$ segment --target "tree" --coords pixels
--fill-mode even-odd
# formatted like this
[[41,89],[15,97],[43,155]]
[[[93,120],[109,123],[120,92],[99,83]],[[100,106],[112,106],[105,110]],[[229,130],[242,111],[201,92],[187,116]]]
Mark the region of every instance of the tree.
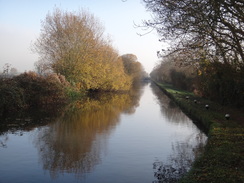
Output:
[[200,91],[204,96],[220,102],[223,104],[235,104],[239,106],[243,106],[243,91],[244,55],[243,51],[244,47],[244,1],[240,0],[144,0],[147,9],[153,12],[153,20],[145,21],[143,25],[150,27],[155,28],[161,37],[161,40],[169,40],[171,43],[171,48],[164,55],[171,55],[176,53],[180,56],[189,55],[189,57],[184,57],[183,62],[190,65],[197,62],[200,81],[199,85]]
[[[122,89],[125,86],[130,86],[129,78],[125,74],[123,68],[119,66],[115,67],[116,64],[121,65],[117,62],[118,54],[111,46],[109,39],[105,39],[103,26],[100,23],[93,15],[86,11],[81,11],[77,13],[62,12],[61,10],[55,8],[53,14],[47,14],[45,21],[42,22],[42,28],[40,37],[37,40],[34,45],[34,49],[40,56],[40,63],[36,63],[39,70],[44,69],[51,69],[55,72],[64,75],[70,83],[72,83],[79,88],[86,90],[97,90],[101,89],[106,90]],[[111,79],[111,73],[118,74],[114,72],[114,68],[120,73],[121,77],[121,80],[109,85],[107,84]],[[109,88],[104,88],[105,84]]]
[[19,71],[15,68],[11,68],[10,71],[11,76],[12,75],[16,75],[18,72]]
[[153,70],[150,74],[151,78],[156,81],[173,84],[176,87],[186,90],[192,91],[196,89],[197,73],[197,65],[186,64],[182,63],[182,60],[186,59],[190,59],[191,57],[190,53],[184,55],[181,53],[180,55],[175,53],[167,57],[164,57],[161,61]]
[[184,51],[188,49],[204,49],[212,59],[220,61],[238,65],[243,64],[244,56],[243,50],[244,40],[244,2],[241,0],[144,0],[145,3],[148,10],[152,11],[154,15],[154,19],[149,21],[144,21],[145,25],[156,29],[163,40],[172,40],[174,43],[174,49],[171,51]]
[[132,54],[124,54],[126,55],[122,55],[121,58],[122,59],[125,71],[133,80],[134,84],[141,80],[144,75],[146,75],[143,73],[145,73],[144,69],[141,64],[138,60],[136,55]]
[[39,60],[36,62],[34,64],[36,72],[40,75],[44,75],[48,73],[51,73],[52,71],[51,65],[45,60],[39,59],[41,60]]
[[3,75],[7,75],[6,76],[9,74],[10,70],[11,64],[7,63],[3,66]]

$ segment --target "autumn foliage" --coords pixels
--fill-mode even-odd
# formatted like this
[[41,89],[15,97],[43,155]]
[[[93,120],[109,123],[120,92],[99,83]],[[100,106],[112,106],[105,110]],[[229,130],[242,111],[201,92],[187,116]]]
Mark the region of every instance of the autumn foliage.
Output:
[[51,71],[65,76],[68,81],[74,86],[81,90],[101,90],[106,91],[129,90],[131,85],[131,78],[125,73],[123,64],[117,52],[112,46],[111,41],[104,34],[104,29],[99,20],[90,13],[82,10],[78,12],[65,12],[58,9],[55,9],[53,13],[47,15],[45,20],[42,23],[42,28],[40,36],[36,41],[33,47],[34,51],[39,54],[40,59],[36,64],[37,70],[42,74],[47,71]]
[[67,100],[67,95],[65,89],[69,84],[63,76],[55,74],[49,75],[45,77],[44,76],[40,76],[33,72],[28,72],[12,78],[1,78],[0,83],[0,116],[8,115],[11,113],[19,112],[19,111],[27,109],[31,107],[32,108],[53,107],[57,107],[57,105],[64,104]]
[[54,9],[53,13],[49,13],[42,23],[42,27],[40,35],[33,45],[33,51],[39,54],[39,59],[35,64],[36,72],[28,72],[12,78],[2,78],[0,81],[0,115],[30,108],[48,106],[55,106],[66,103],[67,101],[76,99],[90,91],[127,91],[131,89],[133,83],[141,78],[141,73],[144,71],[141,65],[137,60],[136,56],[131,54],[136,60],[125,59],[125,56],[120,57],[117,51],[113,47],[109,38],[104,35],[104,29],[100,22],[93,15],[86,11],[81,10],[78,12],[66,12],[59,9]]

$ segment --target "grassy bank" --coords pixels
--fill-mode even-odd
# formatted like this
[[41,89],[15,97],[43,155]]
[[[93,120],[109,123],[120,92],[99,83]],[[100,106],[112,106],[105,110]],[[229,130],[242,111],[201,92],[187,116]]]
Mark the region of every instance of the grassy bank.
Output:
[[[199,125],[203,126],[208,135],[208,142],[205,148],[205,151],[202,156],[197,159],[193,165],[193,167],[190,171],[181,181],[183,183],[207,183],[205,182],[218,183],[222,182],[229,183],[244,183],[244,111],[242,110],[223,106],[200,97],[196,96],[192,93],[180,90],[177,89],[168,84],[156,83],[166,94],[178,104],[185,113],[189,116]],[[225,117],[226,113],[230,114],[230,118],[228,121]],[[206,105],[208,105],[209,109],[206,109]]]

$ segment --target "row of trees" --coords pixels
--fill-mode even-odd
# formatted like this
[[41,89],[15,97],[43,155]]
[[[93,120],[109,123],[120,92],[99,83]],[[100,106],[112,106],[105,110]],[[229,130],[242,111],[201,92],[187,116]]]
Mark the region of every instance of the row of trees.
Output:
[[53,13],[49,13],[46,18],[42,23],[42,27],[40,36],[33,45],[33,51],[39,54],[39,59],[35,64],[37,73],[33,72],[24,73],[17,76],[10,76],[10,64],[6,64],[4,68],[4,77],[0,77],[0,116],[5,116],[20,111],[36,107],[40,108],[48,106],[52,107],[61,104],[60,106],[69,101],[83,96],[86,91],[127,91],[134,85],[138,83],[145,74],[144,70],[142,66],[135,55],[129,54],[119,56],[118,52],[113,48],[110,40],[104,36],[104,28],[94,16],[88,12],[82,11],[76,13],[64,12],[56,8]]
[[181,61],[181,59],[177,59],[179,58],[172,55],[168,57],[163,59],[163,61],[159,62],[157,65],[150,74],[151,78],[159,82],[170,83],[177,87],[182,89],[185,90],[194,91],[197,87],[198,82],[197,77],[196,67],[192,65],[183,65]]
[[126,55],[122,55],[119,59],[121,59],[123,63],[124,69],[126,74],[130,76],[132,79],[132,83],[133,85],[137,85],[141,83],[142,79],[148,77],[146,72],[145,72],[143,67],[136,56],[137,55],[131,54],[124,54]]
[[45,20],[42,23],[42,27],[41,34],[33,46],[33,50],[40,55],[40,59],[36,64],[36,68],[40,74],[50,71],[64,75],[69,82],[76,87],[82,90],[104,90],[108,91],[123,90],[128,90],[132,84],[133,80],[137,74],[137,73],[131,73],[127,67],[132,66],[135,71],[136,72],[142,72],[143,68],[137,60],[130,59],[131,65],[128,65],[127,60],[124,61],[125,56],[120,57],[117,51],[112,46],[111,42],[108,37],[105,37],[104,33],[104,29],[100,22],[93,15],[86,11],[79,11],[78,13],[64,12],[56,8],[53,13],[47,15]]
[[180,60],[183,66],[188,65],[195,69],[195,73],[198,84],[194,86],[205,96],[218,101],[224,104],[235,104],[239,106],[243,106],[244,97],[244,55],[243,51],[244,47],[244,2],[240,0],[153,0],[144,0],[146,6],[154,15],[153,20],[145,21],[144,25],[156,29],[160,36],[162,41],[170,41],[170,49],[160,53],[163,57],[163,61],[171,59],[175,57],[178,62]]

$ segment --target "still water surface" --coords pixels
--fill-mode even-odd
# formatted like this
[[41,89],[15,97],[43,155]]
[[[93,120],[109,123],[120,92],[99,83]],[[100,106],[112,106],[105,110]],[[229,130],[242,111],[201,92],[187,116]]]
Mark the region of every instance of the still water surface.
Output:
[[121,183],[142,183],[159,182],[159,180],[166,182],[172,182],[176,179],[184,172],[189,170],[191,163],[204,145],[205,145],[207,138],[177,106],[154,85],[150,84],[128,94],[103,94],[99,96],[88,98],[62,113],[58,118],[54,119],[47,125],[26,130],[10,131],[3,133],[0,137],[0,183],[7,183],[48,182],[61,182],[108,183],[112,182]]

